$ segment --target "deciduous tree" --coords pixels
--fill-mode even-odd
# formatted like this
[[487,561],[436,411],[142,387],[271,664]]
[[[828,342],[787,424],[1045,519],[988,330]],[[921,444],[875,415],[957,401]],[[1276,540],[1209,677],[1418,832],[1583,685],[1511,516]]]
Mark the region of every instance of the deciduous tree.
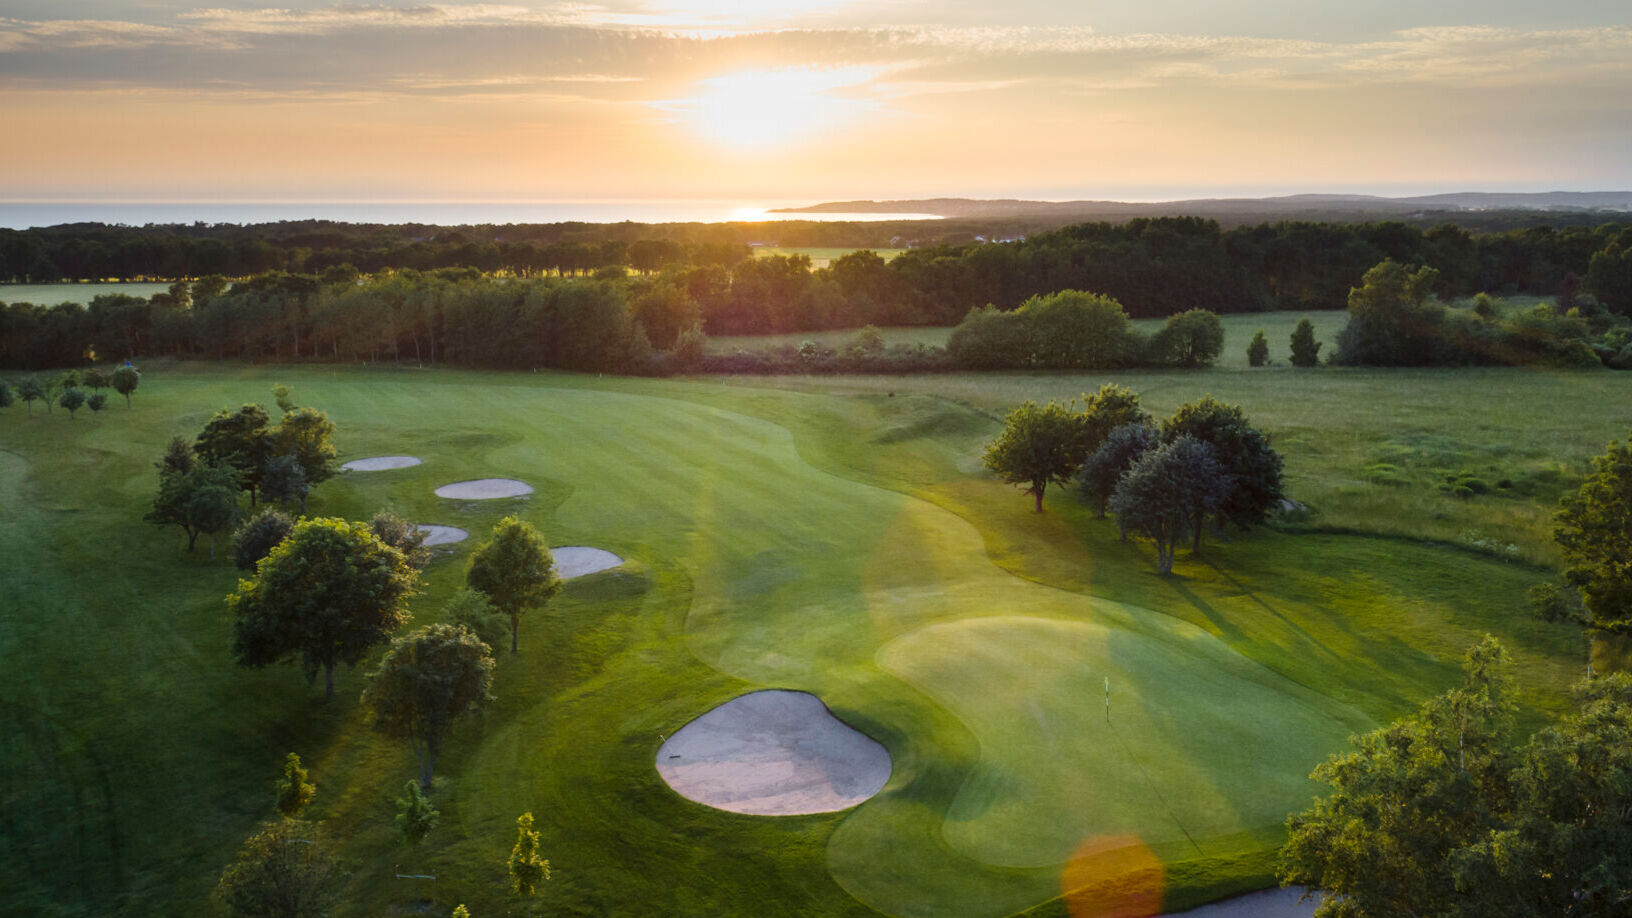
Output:
[[[1209,444],[1231,482],[1231,489],[1218,509],[1219,523],[1230,522],[1243,529],[1262,523],[1283,496],[1281,456],[1271,448],[1267,437],[1249,423],[1240,407],[1222,404],[1209,395],[1198,401],[1181,406],[1172,418],[1162,424],[1163,440],[1170,442],[1186,435]],[[1193,534],[1199,547],[1200,531]]]
[[332,442],[335,426],[324,412],[309,408],[298,408],[285,415],[276,429],[272,431],[273,455],[294,457],[300,464],[309,485],[315,486],[334,476],[338,452]]
[[346,876],[328,854],[315,826],[295,820],[281,820],[265,825],[245,843],[234,862],[223,871],[215,890],[215,897],[235,918],[327,918],[339,900],[339,889]]
[[497,610],[508,617],[511,625],[512,652],[518,652],[519,618],[527,609],[542,606],[559,591],[561,584],[548,546],[534,527],[514,517],[506,517],[495,526],[491,538],[476,549],[470,560],[466,578],[468,586],[483,593]]
[[203,461],[228,465],[238,472],[240,487],[250,494],[253,508],[267,462],[272,455],[267,413],[260,405],[246,404],[236,411],[222,409],[210,419],[195,439],[194,450]]
[[1105,517],[1109,499],[1123,476],[1142,455],[1160,444],[1160,433],[1148,423],[1140,422],[1127,424],[1113,430],[1103,443],[1087,460],[1077,480],[1084,498],[1094,505],[1100,519]]
[[38,380],[32,377],[26,377],[18,383],[18,397],[24,401],[30,417],[32,416],[32,402],[46,398],[46,394],[43,387]]
[[274,508],[268,507],[263,509],[245,523],[233,535],[233,553],[235,566],[241,570],[254,571],[265,557],[291,533],[295,521],[285,513]]
[[1224,335],[1221,321],[1215,313],[1204,309],[1191,309],[1168,317],[1163,326],[1152,338],[1150,344],[1153,357],[1158,365],[1193,368],[1210,366],[1222,350]]
[[252,580],[241,580],[226,602],[234,617],[233,653],[240,666],[259,667],[282,661],[298,661],[309,680],[324,671],[326,696],[333,698],[335,664],[356,665],[375,644],[385,641],[410,617],[405,604],[418,587],[418,575],[398,551],[382,543],[365,523],[351,523],[338,519],[318,518],[298,522],[287,538],[262,560]]
[[260,486],[263,496],[269,501],[275,501],[285,508],[298,502],[302,514],[306,509],[306,503],[310,490],[303,466],[294,456],[275,456],[267,460],[262,473]]
[[1150,415],[1140,407],[1138,394],[1127,386],[1106,382],[1093,394],[1084,396],[1084,408],[1081,416],[1082,430],[1082,440],[1079,445],[1084,459],[1102,446],[1112,431],[1130,424],[1141,424],[1150,421]]
[[1566,579],[1578,589],[1595,628],[1616,632],[1632,632],[1632,440],[1626,443],[1612,442],[1604,455],[1594,458],[1593,469],[1573,496],[1566,498],[1555,520],[1554,537],[1564,556]]
[[83,406],[86,400],[86,394],[79,388],[65,388],[59,397],[59,404],[70,411],[71,420],[75,417],[78,409]]
[[236,470],[224,465],[200,463],[185,473],[161,472],[159,491],[155,498],[153,508],[145,517],[147,521],[162,525],[180,525],[188,537],[188,551],[193,550],[200,534],[210,535],[210,557],[214,558],[214,538],[217,533],[230,530],[237,522],[241,513],[237,501],[238,479]]
[[1210,445],[1187,436],[1182,436],[1142,455],[1122,477],[1110,499],[1110,506],[1125,530],[1144,534],[1155,543],[1161,573],[1171,573],[1177,544],[1203,524],[1206,515],[1216,511],[1231,488],[1229,477],[1214,455]]
[[400,551],[413,567],[422,570],[429,564],[432,555],[431,549],[424,544],[426,533],[415,525],[387,508],[375,513],[370,522],[372,530],[381,541]]
[[85,404],[93,413],[100,413],[106,406],[107,402],[107,398],[105,394],[100,392],[96,392],[88,397]]
[[[1514,711],[1506,652],[1489,636],[1468,652],[1463,685],[1424,704],[1416,715],[1356,739],[1357,750],[1322,763],[1311,777],[1331,789],[1309,809],[1288,819],[1289,840],[1280,857],[1281,882],[1306,884],[1334,893],[1315,913],[1322,918],[1460,915],[1465,904],[1454,877],[1453,856],[1502,827],[1500,808],[1510,796],[1509,777],[1513,763],[1510,734]],[[1502,908],[1486,914],[1515,914]]]
[[127,363],[114,371],[110,378],[114,389],[127,399],[127,409],[130,409],[131,396],[139,386],[141,377],[140,373],[134,367]]
[[1044,492],[1050,482],[1064,484],[1075,474],[1084,462],[1084,423],[1082,415],[1074,410],[1074,403],[1061,404],[1051,401],[1042,407],[1028,400],[1008,413],[1002,433],[986,447],[983,459],[984,466],[1005,482],[1025,486],[1025,492],[1034,496],[1036,512],[1042,512]]
[[493,662],[490,647],[463,626],[440,624],[421,629],[393,641],[377,670],[371,673],[362,700],[377,728],[389,736],[407,740],[419,761],[421,787],[430,788],[434,769],[448,730],[455,719],[489,701]]

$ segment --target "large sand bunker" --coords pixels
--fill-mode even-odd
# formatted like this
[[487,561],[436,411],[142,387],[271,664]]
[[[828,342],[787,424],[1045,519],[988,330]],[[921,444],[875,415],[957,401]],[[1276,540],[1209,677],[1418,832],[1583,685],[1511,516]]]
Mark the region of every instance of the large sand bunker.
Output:
[[359,459],[350,461],[343,464],[342,469],[352,471],[377,471],[404,468],[420,465],[420,458],[409,456],[383,456]]
[[436,546],[456,543],[465,540],[469,534],[466,530],[454,527],[431,524],[420,524],[416,527],[419,532],[424,533],[423,546]]
[[686,798],[726,811],[759,815],[788,815],[829,812],[850,808],[873,796],[886,784],[891,772],[891,760],[884,746],[836,719],[817,696],[797,691],[767,690],[740,696],[696,718],[662,744],[655,764],[666,782]]
[[434,493],[440,497],[467,500],[481,500],[523,496],[532,493],[533,488],[525,483],[514,479],[491,478],[456,482],[437,488]]
[[579,577],[616,567],[624,563],[622,558],[610,552],[597,548],[578,546],[570,546],[552,549],[552,554],[558,575],[564,579]]

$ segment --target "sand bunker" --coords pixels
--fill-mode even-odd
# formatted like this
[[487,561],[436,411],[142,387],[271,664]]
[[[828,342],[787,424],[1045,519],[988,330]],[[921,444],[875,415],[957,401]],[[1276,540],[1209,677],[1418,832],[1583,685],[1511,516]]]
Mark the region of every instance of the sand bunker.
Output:
[[623,559],[613,553],[592,547],[572,546],[552,549],[552,554],[558,575],[564,579],[570,579],[617,567],[623,563]]
[[377,471],[404,468],[420,465],[421,459],[410,456],[382,456],[353,460],[343,464],[342,469],[353,471]]
[[838,811],[853,807],[880,791],[891,774],[891,759],[883,746],[833,717],[819,698],[805,692],[769,690],[743,695],[700,716],[669,738],[659,749],[656,764],[663,779],[681,795],[705,805],[732,812],[761,815],[790,815]]
[[439,497],[468,500],[494,499],[521,496],[532,493],[533,488],[523,482],[511,479],[491,478],[452,483],[435,489],[435,494]]
[[415,528],[426,536],[423,541],[424,546],[436,546],[456,543],[465,540],[469,534],[466,530],[454,527],[430,524],[420,524]]

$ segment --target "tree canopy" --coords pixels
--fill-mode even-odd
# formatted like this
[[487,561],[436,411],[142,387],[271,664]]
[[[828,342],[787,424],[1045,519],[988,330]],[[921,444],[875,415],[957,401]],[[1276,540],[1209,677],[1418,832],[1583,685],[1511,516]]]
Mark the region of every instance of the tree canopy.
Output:
[[504,517],[494,528],[490,537],[472,553],[466,576],[467,586],[486,595],[493,607],[510,619],[513,653],[519,650],[519,618],[527,609],[542,606],[560,590],[561,582],[556,572],[553,557],[543,538],[533,526],[514,517]]
[[1564,556],[1566,580],[1578,588],[1595,628],[1609,631],[1632,632],[1632,438],[1627,443],[1611,442],[1605,454],[1593,459],[1593,471],[1584,479],[1576,494],[1565,499],[1555,521],[1554,537]]
[[1390,918],[1421,915],[1439,918],[1617,916],[1632,908],[1632,826],[1625,814],[1632,810],[1632,678],[1620,673],[1579,684],[1573,709],[1521,744],[1514,737],[1514,700],[1507,654],[1489,635],[1468,651],[1462,685],[1423,704],[1417,713],[1355,740],[1356,749],[1319,765],[1312,777],[1331,789],[1309,809],[1288,820],[1289,838],[1278,871],[1283,882],[1306,884],[1334,893],[1316,911],[1317,918]]
[[494,663],[489,646],[462,625],[441,624],[419,629],[393,641],[364,691],[363,702],[377,728],[389,736],[408,740],[420,763],[419,782],[425,789],[431,786],[434,768],[449,728],[456,718],[492,700],[490,689]]
[[1159,571],[1171,573],[1177,545],[1187,536],[1197,534],[1206,515],[1215,512],[1224,500],[1231,486],[1230,478],[1209,444],[1189,436],[1181,436],[1156,448],[1143,452],[1120,479],[1110,499],[1110,506],[1124,530],[1144,534],[1155,544]]
[[333,697],[335,664],[356,665],[374,645],[384,642],[408,619],[407,599],[417,591],[419,575],[396,550],[380,542],[366,523],[351,523],[338,519],[319,518],[299,521],[286,539],[261,562],[253,578],[239,581],[237,590],[226,598],[234,620],[233,654],[240,666],[259,667],[282,661],[298,662],[309,680],[321,669],[325,674],[326,695]]
[[1074,403],[1061,404],[1051,401],[1041,407],[1029,400],[1009,412],[999,436],[986,447],[983,457],[985,467],[1006,483],[1025,486],[1025,492],[1034,496],[1036,512],[1042,512],[1044,492],[1050,482],[1063,484],[1073,477],[1084,461],[1084,422],[1081,414],[1074,410]]
[[315,825],[291,819],[267,823],[253,836],[247,840],[235,859],[222,873],[215,890],[215,898],[236,918],[326,918],[338,903],[345,874],[328,854]]
[[1161,443],[1159,432],[1147,422],[1140,421],[1123,425],[1112,430],[1099,447],[1086,461],[1077,480],[1084,497],[1094,505],[1098,516],[1104,518],[1110,497],[1123,476],[1143,454],[1157,447]]
[[[1230,481],[1230,489],[1217,509],[1220,523],[1230,522],[1243,529],[1262,523],[1283,497],[1282,462],[1280,455],[1270,447],[1268,438],[1248,422],[1239,406],[1226,405],[1209,396],[1182,406],[1162,426],[1163,440],[1169,442],[1188,436],[1209,444]],[[1199,540],[1199,531],[1193,534]]]
[[161,525],[179,525],[187,535],[189,552],[194,549],[197,537],[202,534],[210,535],[210,556],[214,558],[214,537],[218,533],[232,529],[242,514],[236,498],[239,490],[238,472],[229,465],[199,462],[185,472],[169,470],[169,456],[161,462],[160,486],[152,508],[144,517],[146,521]]

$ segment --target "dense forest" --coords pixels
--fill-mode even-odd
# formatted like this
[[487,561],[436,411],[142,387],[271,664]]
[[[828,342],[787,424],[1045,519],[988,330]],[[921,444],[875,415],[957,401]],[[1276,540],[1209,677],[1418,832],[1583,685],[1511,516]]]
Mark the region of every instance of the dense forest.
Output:
[[[689,337],[913,324],[953,325],[988,304],[1003,312],[1060,290],[1090,291],[1114,299],[1132,318],[1174,316],[1197,308],[1219,313],[1343,308],[1367,271],[1384,260],[1432,269],[1430,293],[1444,300],[1483,292],[1546,294],[1571,303],[1581,296],[1613,312],[1632,313],[1632,224],[1562,229],[1536,228],[1479,235],[1449,224],[1423,230],[1398,222],[1347,225],[1287,223],[1223,230],[1214,220],[1161,218],[1073,226],[1013,242],[913,248],[890,260],[863,249],[816,270],[805,255],[753,257],[750,247],[727,241],[658,239],[535,244],[464,243],[436,258],[458,265],[406,266],[387,258],[334,262],[345,249],[303,249],[297,272],[265,238],[243,243],[266,257],[242,280],[227,279],[228,261],[209,264],[215,271],[148,300],[118,295],[98,296],[87,306],[12,304],[0,308],[0,366],[32,368],[82,363],[90,351],[102,358],[165,355],[266,360],[412,360],[494,365],[610,369],[640,366],[650,351],[697,351]],[[197,246],[228,244],[206,237]]]

